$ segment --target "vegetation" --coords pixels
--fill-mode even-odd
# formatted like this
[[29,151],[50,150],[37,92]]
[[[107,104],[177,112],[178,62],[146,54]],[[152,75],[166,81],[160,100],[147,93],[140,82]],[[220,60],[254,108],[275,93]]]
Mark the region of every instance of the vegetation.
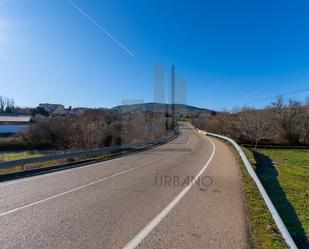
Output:
[[[74,160],[68,159],[70,160],[64,159],[60,159],[62,160],[53,160],[44,162],[36,163],[21,165],[17,165],[12,167],[2,168],[0,170],[0,176],[14,173],[18,173],[30,170],[48,168],[56,166],[59,167],[62,165],[65,166],[66,164],[74,162]],[[29,155],[29,157],[32,157],[36,155],[34,155]],[[23,157],[26,158],[28,157]],[[22,158],[17,158],[20,159]]]
[[260,110],[244,107],[246,108],[238,109],[231,113],[227,112],[220,113],[210,116],[200,116],[194,121],[194,125],[201,129],[220,134],[226,135],[241,143],[253,144],[256,148],[258,144],[297,145],[304,145],[309,144],[309,103],[302,105],[298,102],[294,100],[290,100],[286,102],[280,97],[268,107]]
[[309,248],[308,235],[309,237],[309,186],[308,182],[309,176],[309,150],[301,149],[258,149],[252,151],[256,167],[256,171],[262,183],[287,227],[292,236],[299,248]]
[[[22,159],[32,157],[44,156],[45,155],[40,153],[26,152],[21,152],[17,153],[1,153],[0,156],[0,162]],[[23,166],[21,165],[13,167],[0,169],[0,175],[12,173],[17,172],[21,172]]]
[[[259,191],[256,185],[252,179],[249,175],[239,155],[234,148],[231,147],[237,157],[239,163],[241,167],[243,186],[243,190],[245,194],[248,215],[249,229],[250,234],[251,238],[251,245],[253,249],[286,249],[288,248],[278,229]],[[252,162],[253,157],[248,157]]]
[[[305,104],[301,104],[294,100],[285,101],[281,96],[275,102],[263,109],[242,108],[231,112],[218,113],[215,115],[200,117],[194,120],[194,125],[209,132],[212,132],[228,136],[240,143],[254,145],[255,149],[249,150],[245,150],[249,159],[254,166],[257,174],[292,236],[299,248],[309,248],[308,236],[309,232],[309,186],[308,182],[309,176],[309,150],[303,149],[290,149],[258,148],[258,145],[275,145],[284,146],[289,145],[289,147],[309,144],[309,101]],[[254,247],[259,248],[258,245],[263,245],[262,248],[284,248],[280,244],[276,229],[269,214],[267,214],[265,205],[251,179],[244,172],[244,186],[248,202],[248,207],[251,220],[251,228]],[[265,234],[266,230],[270,234]]]
[[0,162],[2,162],[6,161],[22,159],[32,157],[44,156],[45,155],[41,153],[27,152],[22,152],[18,153],[1,153],[0,156]]
[[7,98],[2,96],[0,96],[0,113],[6,112],[7,113],[11,113],[15,111],[15,101],[12,99]]
[[30,149],[29,144],[21,137],[23,136],[17,135],[18,136],[12,135],[14,136],[6,137],[0,137],[0,150],[5,151],[21,150],[25,150]]
[[[137,105],[127,106],[121,106],[111,109],[97,109],[79,108],[83,111],[77,112],[73,112],[71,107],[58,113],[50,112],[41,107],[33,108],[20,108],[15,106],[15,100],[0,96],[0,113],[28,114],[33,117],[29,128],[21,133],[6,137],[0,137],[0,150],[13,150],[20,149],[24,150],[41,149],[53,149],[72,150],[87,149],[131,143],[159,138],[171,133],[173,129],[171,115],[168,111],[166,105],[153,104],[149,105]],[[194,113],[208,110],[191,107]]]
[[[66,167],[74,165],[80,165],[84,163],[94,162],[98,162],[124,155],[133,151],[141,151],[148,148],[148,146],[139,146],[135,149],[124,149],[117,151],[111,152],[107,152],[98,155],[82,156],[72,158],[52,160],[43,162],[36,163],[32,163],[5,168],[0,169],[0,175],[6,175],[14,173],[19,173],[25,171],[33,170],[38,169],[50,169]],[[44,156],[44,154],[35,153],[29,152],[22,152],[20,153],[6,153],[0,154],[0,160],[2,155],[3,161],[14,160],[31,157],[40,156]]]
[[171,119],[165,113],[143,112],[130,112],[122,113],[121,111],[109,110],[102,110],[90,109],[77,116],[62,116],[48,117],[41,115],[34,118],[28,129],[21,133],[10,137],[0,138],[0,149],[4,150],[17,149],[56,149],[71,150],[88,149],[114,145],[124,144],[159,138],[164,136],[171,132]]
[[166,119],[163,114],[149,113],[128,113],[124,114],[108,110],[88,110],[76,117],[61,117],[43,118],[32,124],[28,130],[22,134],[23,138],[33,147],[51,147],[55,146],[62,149],[88,149],[107,146],[132,143],[149,139],[153,139],[162,137],[171,131],[166,125]]

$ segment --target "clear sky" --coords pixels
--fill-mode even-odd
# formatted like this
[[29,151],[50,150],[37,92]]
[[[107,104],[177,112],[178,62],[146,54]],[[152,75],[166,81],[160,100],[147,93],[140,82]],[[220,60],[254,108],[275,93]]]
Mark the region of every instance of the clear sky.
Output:
[[[0,0],[0,94],[14,98],[19,106],[35,106],[42,102],[61,103],[74,106],[109,107],[121,104],[123,99],[143,99],[147,102],[153,100],[153,68],[155,64],[162,64],[167,71],[171,64],[175,64],[177,72],[187,81],[187,94],[188,104],[215,109],[230,108],[288,92],[309,88],[309,1],[286,0],[218,0],[214,1],[200,0],[183,0],[178,1],[162,0],[71,0],[22,0]],[[289,95],[303,100],[309,95],[308,91]],[[266,100],[251,104],[257,106],[262,106],[270,102]]]

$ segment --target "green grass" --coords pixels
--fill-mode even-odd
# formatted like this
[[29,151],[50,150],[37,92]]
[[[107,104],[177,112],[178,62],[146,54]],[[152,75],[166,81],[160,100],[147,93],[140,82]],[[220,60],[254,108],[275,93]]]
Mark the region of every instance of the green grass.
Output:
[[32,157],[44,156],[44,154],[28,152],[21,152],[19,153],[8,153],[0,154],[0,162],[2,162],[6,161],[22,159]]
[[[249,175],[238,153],[234,150],[239,162],[242,174],[243,187],[243,191],[245,194],[246,199],[248,216],[250,237],[251,237],[251,245],[253,249],[287,249],[288,247],[285,242],[280,233],[260,193],[256,185],[252,179]],[[250,151],[244,150],[251,163],[255,161]]]
[[299,248],[309,248],[308,238],[309,232],[309,150],[301,149],[257,149],[256,151],[252,150],[256,164],[256,171],[263,185],[283,220],[294,240]]
[[[44,156],[45,155],[40,153],[26,152],[17,152],[15,153],[6,153],[0,154],[0,162],[2,162],[14,160],[23,159],[27,158],[34,157]],[[12,173],[18,172],[22,171],[23,167],[20,165],[17,166],[8,168],[0,169],[0,175]]]
[[[17,166],[0,169],[0,175],[4,175],[8,174],[21,172],[25,170],[32,170],[37,169],[50,168],[55,166],[60,168],[61,167],[65,167],[69,165],[69,164],[76,163],[76,164],[85,163],[87,160],[92,159],[99,162],[120,156],[123,154],[130,152],[130,150],[122,150],[122,151],[110,153],[106,153],[93,157],[82,157],[70,158],[66,159],[52,160],[44,162],[34,163],[22,165],[17,165]],[[19,159],[27,158],[31,157],[44,156],[44,154],[33,153],[29,152],[25,152],[21,153],[14,153],[0,154],[0,160],[2,157],[2,161],[16,160]]]

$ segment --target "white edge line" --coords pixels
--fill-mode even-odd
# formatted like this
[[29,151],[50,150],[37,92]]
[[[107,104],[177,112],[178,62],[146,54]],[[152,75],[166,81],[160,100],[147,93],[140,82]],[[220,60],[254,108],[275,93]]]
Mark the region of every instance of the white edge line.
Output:
[[206,137],[212,144],[213,145],[213,149],[212,153],[210,157],[206,163],[196,176],[190,181],[189,185],[182,190],[170,204],[166,207],[149,223],[131,240],[122,248],[125,249],[135,249],[146,237],[161,221],[177,204],[183,197],[191,188],[198,179],[204,172],[214,157],[216,148],[214,143],[210,139]]
[[[27,204],[23,206],[19,207],[0,213],[0,217],[17,212],[18,211],[43,203],[48,201],[71,193],[76,191],[104,181],[129,172],[135,170],[135,169],[143,167],[151,163],[155,162],[159,160],[167,157],[175,153],[181,149],[176,149],[177,150],[170,152],[165,155],[146,162],[142,164],[118,173],[112,175],[98,180],[78,187],[46,198]],[[189,136],[189,140],[187,142],[182,148],[190,144],[192,139],[190,135],[187,133],[185,133]]]
[[216,134],[203,131],[197,129],[198,132],[204,135],[207,135],[222,139],[227,141],[233,145],[235,147],[243,161],[248,173],[251,177],[257,186],[265,202],[267,207],[273,218],[282,236],[289,247],[289,248],[293,249],[297,249],[297,247],[293,239],[276,209],[267,193],[262,184],[251,165],[251,164],[243,151],[239,145],[232,139],[231,138]]

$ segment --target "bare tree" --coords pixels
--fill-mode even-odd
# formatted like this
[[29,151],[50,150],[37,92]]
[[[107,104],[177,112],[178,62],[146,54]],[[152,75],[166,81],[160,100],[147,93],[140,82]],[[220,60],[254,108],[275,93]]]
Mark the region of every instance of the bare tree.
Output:
[[207,131],[220,134],[229,136],[234,138],[237,139],[236,132],[235,134],[233,125],[235,117],[226,111],[225,113],[219,113],[215,115],[208,117],[204,117],[204,119],[200,122],[195,122],[199,125],[198,128],[207,130]]
[[14,99],[8,99],[7,97],[6,101],[6,105],[5,112],[9,113],[13,113],[15,110],[15,103]]
[[15,111],[15,103],[14,99],[10,99],[2,96],[0,96],[0,112],[4,112],[11,113]]
[[237,130],[240,135],[245,137],[247,139],[252,143],[254,143],[255,147],[256,148],[259,142],[263,139],[268,139],[271,133],[270,116],[270,114],[268,110],[261,110],[247,109],[243,109],[238,115],[237,113],[237,118],[235,123],[235,130]]
[[194,121],[194,125],[201,129],[231,137],[241,143],[252,143],[256,146],[260,143],[298,144],[297,143],[305,144],[309,143],[309,100],[308,98],[307,103],[302,106],[299,102],[292,100],[285,102],[283,98],[278,98],[271,106],[263,109],[257,110],[250,108],[234,108],[232,112],[220,112],[215,115],[207,117],[200,116]]
[[70,139],[72,135],[72,126],[73,122],[72,118],[68,117],[58,117],[48,118],[42,117],[34,123],[32,123],[28,129],[21,134],[23,138],[28,144],[31,148],[53,147],[57,147],[63,149],[70,149]]
[[302,111],[300,115],[298,116],[296,124],[296,130],[299,135],[301,143],[305,144],[309,144],[309,105],[305,105],[307,106],[302,107]]
[[298,141],[297,135],[295,132],[295,130],[297,118],[301,113],[301,106],[299,102],[290,99],[287,104],[285,103],[283,98],[279,97],[276,102],[272,102],[272,111],[273,115],[272,117],[273,121],[277,123],[278,131],[279,136],[282,141],[288,143],[288,144],[293,143],[297,143]]
[[2,96],[0,96],[0,112],[4,112],[5,110],[6,105],[6,101],[4,97]]

